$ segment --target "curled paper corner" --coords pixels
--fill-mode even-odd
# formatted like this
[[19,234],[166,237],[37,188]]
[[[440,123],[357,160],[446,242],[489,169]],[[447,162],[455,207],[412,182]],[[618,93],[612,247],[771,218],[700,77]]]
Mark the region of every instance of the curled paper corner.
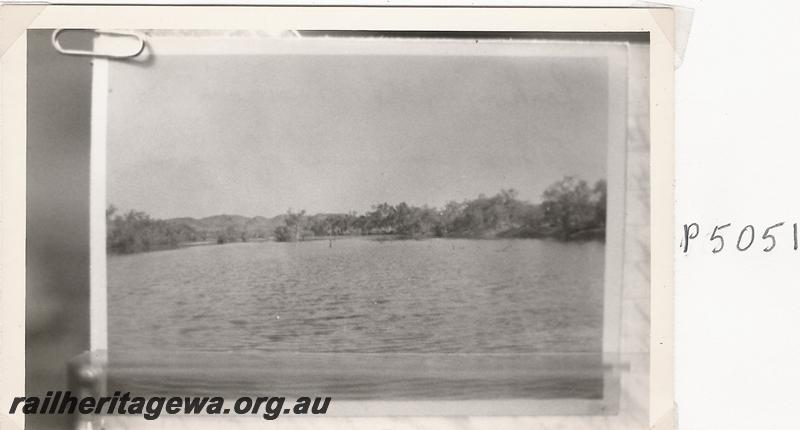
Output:
[[[636,2],[634,6],[639,5],[654,8],[670,8],[673,12],[674,19],[673,23],[674,27],[671,32],[672,37],[668,38],[671,42],[674,55],[674,68],[678,69],[681,65],[683,61],[688,43],[695,8],[693,7],[695,3],[691,0],[687,0],[680,3],[676,2],[666,3],[659,2],[641,1]],[[669,29],[665,27],[668,23],[663,23],[656,18],[655,21],[662,31],[662,33],[666,33]]]
[[0,6],[0,57],[2,57],[7,51],[25,32],[30,25],[42,12],[48,6],[45,4],[5,4]]
[[673,404],[672,408],[669,411],[665,413],[657,420],[651,425],[650,430],[675,430],[677,427],[677,405]]

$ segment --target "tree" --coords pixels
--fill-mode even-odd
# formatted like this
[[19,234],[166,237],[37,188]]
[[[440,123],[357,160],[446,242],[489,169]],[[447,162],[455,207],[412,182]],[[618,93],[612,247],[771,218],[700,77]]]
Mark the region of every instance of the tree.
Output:
[[436,228],[436,235],[440,237],[446,237],[456,232],[457,230],[456,224],[459,218],[463,216],[463,212],[465,205],[464,203],[459,203],[455,201],[449,201],[439,213],[438,222]]
[[244,242],[246,239],[244,231],[239,231],[235,226],[229,225],[222,231],[217,234],[217,243],[220,244],[235,242],[240,239]]
[[607,184],[605,180],[601,179],[596,182],[594,187],[592,200],[595,207],[595,224],[602,226],[605,226],[606,222],[607,194]]
[[275,229],[274,233],[276,241],[287,242],[293,242],[301,240],[306,223],[305,210],[295,213],[290,209],[289,209],[284,219],[284,226],[280,226]]
[[107,234],[107,252],[120,254],[125,253],[143,252],[153,250],[175,248],[181,243],[196,240],[197,232],[189,226],[181,224],[173,224],[166,221],[152,218],[144,212],[132,210],[122,215],[117,214],[118,209],[111,204],[106,210]]
[[568,176],[548,187],[543,194],[543,201],[542,206],[544,210],[543,222],[556,229],[557,233],[563,238],[568,238],[575,232],[591,227],[597,216],[595,206],[593,202],[593,193],[586,182],[572,176]]
[[294,237],[288,227],[284,225],[285,226],[280,226],[276,227],[274,232],[275,240],[279,242],[292,242]]

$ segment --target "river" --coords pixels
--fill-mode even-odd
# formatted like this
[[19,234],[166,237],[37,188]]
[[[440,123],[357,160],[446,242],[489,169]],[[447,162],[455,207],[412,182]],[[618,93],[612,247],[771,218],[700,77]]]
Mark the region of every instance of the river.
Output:
[[[108,257],[109,348],[113,356],[191,356],[195,354],[271,354],[275,357],[311,357],[386,356],[398,363],[427,363],[423,357],[458,357],[458,366],[492,367],[485,354],[508,358],[530,356],[599,356],[602,344],[604,245],[599,242],[572,243],[529,239],[488,240],[444,239],[378,241],[370,238],[349,238],[332,241],[235,243]],[[591,393],[577,396],[597,395],[599,373],[592,373]],[[530,386],[508,394],[514,396],[530,394]],[[508,368],[524,367],[527,359],[510,364]],[[568,390],[575,390],[574,381],[567,378]],[[442,364],[443,378],[448,379],[446,365]]]

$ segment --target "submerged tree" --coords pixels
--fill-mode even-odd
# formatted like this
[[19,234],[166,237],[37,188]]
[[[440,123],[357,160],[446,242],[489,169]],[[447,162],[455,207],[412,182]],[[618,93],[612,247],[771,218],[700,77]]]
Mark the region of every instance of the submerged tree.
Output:
[[306,224],[305,210],[295,213],[290,209],[286,213],[284,220],[285,225],[277,227],[274,232],[275,238],[276,241],[285,242],[292,242],[299,241],[302,237],[303,232]]
[[107,252],[121,254],[148,251],[162,249],[175,248],[181,243],[196,240],[197,232],[189,226],[181,224],[173,224],[166,221],[152,218],[145,212],[131,210],[123,215],[118,215],[116,206],[110,205],[106,210],[107,236]]
[[593,191],[593,203],[595,207],[595,224],[602,226],[606,225],[607,192],[607,185],[606,180],[601,179],[596,182]]
[[[592,190],[586,181],[578,179],[572,176],[568,176],[548,187],[543,194],[543,220],[544,226],[554,228],[558,235],[565,239],[579,232],[604,226],[605,214],[605,181],[598,182]],[[598,224],[599,219],[603,219],[603,224]]]

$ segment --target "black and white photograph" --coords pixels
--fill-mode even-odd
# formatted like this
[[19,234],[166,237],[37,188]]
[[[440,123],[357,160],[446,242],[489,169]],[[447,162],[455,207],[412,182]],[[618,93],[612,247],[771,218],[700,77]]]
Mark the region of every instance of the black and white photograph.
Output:
[[[42,122],[58,109],[47,97],[82,98],[84,107],[28,138],[28,182],[34,185],[28,211],[51,199],[71,199],[59,194],[47,133],[86,140],[75,163],[81,163],[87,250],[72,262],[87,266],[83,330],[88,334],[88,352],[70,361],[66,383],[102,394],[132,392],[144,396],[328,396],[331,416],[577,416],[600,428],[635,428],[648,421],[650,226],[649,33],[572,33],[466,31],[224,30],[40,30],[29,31],[29,122]],[[58,296],[42,289],[28,289],[28,331],[64,318]],[[55,284],[34,269],[49,262],[45,242],[32,242],[28,280]],[[29,369],[46,360],[50,333],[28,347]],[[77,86],[66,88],[48,78],[53,63],[67,68]],[[29,214],[28,234],[45,239],[49,216]],[[28,373],[29,385],[44,384]]]
[[[627,46],[621,43],[509,39],[490,35],[410,36],[295,33],[275,38],[153,33],[151,59],[107,63],[94,77],[107,107],[105,143],[105,234],[108,350],[111,369],[118,363],[163,363],[167,367],[220,366],[242,359],[236,370],[216,374],[210,389],[257,390],[263,383],[282,393],[321,390],[340,400],[602,399],[611,381],[603,366],[605,317],[607,290],[620,291],[605,282],[623,268],[617,247],[623,212],[606,206],[623,202],[627,80]],[[175,379],[145,368],[129,375],[121,365],[119,382],[147,390],[194,390],[210,383],[207,374],[180,373]],[[190,46],[207,45],[208,51],[197,55]]]

